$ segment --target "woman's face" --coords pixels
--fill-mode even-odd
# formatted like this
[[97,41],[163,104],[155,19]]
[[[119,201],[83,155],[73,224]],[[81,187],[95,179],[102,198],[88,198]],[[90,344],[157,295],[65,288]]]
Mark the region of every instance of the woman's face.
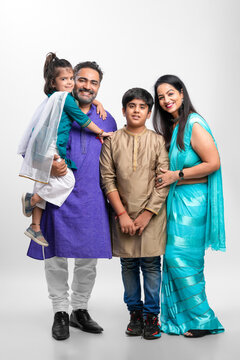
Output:
[[179,115],[179,108],[181,107],[183,99],[183,95],[182,91],[180,92],[173,86],[167,83],[163,83],[157,88],[157,92],[159,101],[161,108],[169,113],[174,117],[172,118],[177,118]]

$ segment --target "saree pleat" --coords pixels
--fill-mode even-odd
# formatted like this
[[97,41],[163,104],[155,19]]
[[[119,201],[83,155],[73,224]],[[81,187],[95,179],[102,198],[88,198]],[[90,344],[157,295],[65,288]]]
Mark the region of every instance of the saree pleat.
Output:
[[208,186],[204,184],[184,185],[176,186],[172,201],[171,212],[168,219],[168,237],[163,267],[163,279],[161,297],[161,328],[164,333],[182,334],[191,329],[202,329],[209,330],[213,333],[218,333],[224,331],[224,329],[209,306],[205,292],[204,265],[205,241],[207,208]]

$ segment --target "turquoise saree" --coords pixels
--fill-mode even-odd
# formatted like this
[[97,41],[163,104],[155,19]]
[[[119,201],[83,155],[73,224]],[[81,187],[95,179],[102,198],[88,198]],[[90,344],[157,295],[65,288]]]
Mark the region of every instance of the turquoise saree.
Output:
[[[182,185],[176,186],[176,182],[171,185],[167,203],[167,214],[168,218],[167,233],[167,243],[163,267],[163,278],[161,296],[161,330],[166,333],[177,334],[182,334],[192,329],[210,330],[212,334],[225,331],[208,303],[205,291],[204,268],[204,258],[205,250],[209,247],[215,250],[225,251],[225,237],[223,203],[221,169],[208,176],[208,182],[190,185]],[[180,150],[176,144],[178,128],[178,124],[174,129],[169,153],[170,163],[170,170],[177,170],[198,165],[202,161],[190,145],[193,124],[197,122],[212,135],[208,125],[200,115],[194,113],[189,116],[185,129],[184,138],[185,150]]]

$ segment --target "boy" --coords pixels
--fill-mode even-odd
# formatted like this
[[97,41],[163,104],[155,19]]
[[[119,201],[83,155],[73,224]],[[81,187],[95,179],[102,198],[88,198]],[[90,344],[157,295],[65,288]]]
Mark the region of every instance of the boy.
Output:
[[[124,287],[124,300],[130,312],[130,321],[125,334],[139,336],[143,334],[144,339],[155,339],[161,336],[158,320],[159,309],[159,296],[161,279],[160,264],[160,255],[164,253],[166,238],[166,208],[165,201],[169,188],[155,189],[155,176],[160,173],[160,168],[168,169],[169,164],[168,157],[163,138],[145,127],[146,120],[150,118],[153,101],[152,95],[142,88],[132,88],[125,93],[122,100],[123,114],[126,118],[127,126],[115,132],[112,137],[104,142],[100,158],[100,165],[102,186],[109,201],[114,211],[110,216],[111,220],[112,245],[113,255],[121,258],[122,276]],[[144,303],[141,299],[140,268],[143,274],[144,288]]]

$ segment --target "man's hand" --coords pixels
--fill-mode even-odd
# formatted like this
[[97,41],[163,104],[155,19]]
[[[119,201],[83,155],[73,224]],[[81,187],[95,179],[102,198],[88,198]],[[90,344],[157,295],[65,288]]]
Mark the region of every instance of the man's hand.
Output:
[[51,174],[51,176],[59,177],[63,176],[67,174],[67,166],[64,159],[61,159],[60,161],[60,156],[56,154],[55,153],[52,165]]
[[147,210],[146,210],[135,219],[134,224],[137,231],[139,228],[139,236],[141,235],[143,231],[146,227],[151,219],[153,215],[154,214]]
[[132,236],[135,235],[136,231],[135,225],[134,224],[132,220],[127,213],[125,213],[120,216],[119,217],[119,222],[121,229],[122,232],[128,234]]

